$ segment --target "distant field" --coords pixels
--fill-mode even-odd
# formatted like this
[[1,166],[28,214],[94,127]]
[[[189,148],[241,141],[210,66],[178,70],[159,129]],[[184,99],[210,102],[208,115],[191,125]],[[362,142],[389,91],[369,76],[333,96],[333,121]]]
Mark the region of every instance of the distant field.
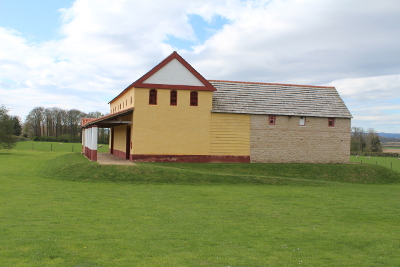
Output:
[[400,153],[400,147],[383,147],[383,152],[390,153]]

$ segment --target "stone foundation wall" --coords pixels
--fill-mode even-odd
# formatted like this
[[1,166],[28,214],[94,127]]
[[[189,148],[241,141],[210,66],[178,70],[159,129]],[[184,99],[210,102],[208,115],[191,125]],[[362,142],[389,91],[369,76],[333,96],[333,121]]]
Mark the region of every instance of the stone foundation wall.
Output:
[[258,163],[349,163],[350,145],[351,120],[344,118],[335,118],[335,127],[328,127],[328,118],[312,117],[306,117],[306,121],[305,126],[299,126],[300,117],[296,116],[276,116],[276,121],[275,125],[269,125],[268,116],[262,115],[251,115],[250,146],[250,154],[251,162]]

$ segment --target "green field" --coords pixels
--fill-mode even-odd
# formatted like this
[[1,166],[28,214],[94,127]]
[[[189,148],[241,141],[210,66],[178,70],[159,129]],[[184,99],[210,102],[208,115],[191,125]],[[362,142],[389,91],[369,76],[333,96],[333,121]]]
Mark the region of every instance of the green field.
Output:
[[371,164],[376,165],[383,166],[387,168],[392,169],[398,172],[400,172],[400,161],[398,158],[390,157],[375,157],[359,156],[357,159],[356,156],[350,156],[350,161],[354,163]]
[[324,165],[302,164],[178,164],[144,163],[133,166],[101,166],[84,158],[80,153],[26,150],[0,151],[0,228],[2,235],[0,241],[0,266],[243,266],[399,266],[400,228],[400,173],[372,164]]
[[[81,152],[82,150],[82,144],[80,143],[73,143],[51,142],[46,142],[26,141],[22,141],[17,143],[16,149],[19,150],[23,150],[44,151],[65,152]],[[104,153],[108,152],[108,145],[99,145],[101,146],[97,149],[99,153]]]

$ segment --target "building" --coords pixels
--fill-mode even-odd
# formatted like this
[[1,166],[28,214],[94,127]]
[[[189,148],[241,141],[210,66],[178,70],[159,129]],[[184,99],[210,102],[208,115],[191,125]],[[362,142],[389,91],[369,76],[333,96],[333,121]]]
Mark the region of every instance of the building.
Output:
[[92,160],[97,159],[97,127],[111,128],[110,143],[110,154],[136,162],[262,162],[285,163],[289,162],[306,163],[349,163],[351,120],[352,116],[334,87],[227,81],[207,80],[202,76],[175,51],[151,70],[124,90],[110,101],[110,114],[99,119],[83,119],[82,124],[84,131],[83,144],[85,155]]

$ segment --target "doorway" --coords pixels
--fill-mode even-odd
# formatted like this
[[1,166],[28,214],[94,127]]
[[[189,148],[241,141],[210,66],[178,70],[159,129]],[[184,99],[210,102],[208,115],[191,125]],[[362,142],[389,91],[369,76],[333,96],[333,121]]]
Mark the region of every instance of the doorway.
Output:
[[129,160],[130,158],[131,141],[131,127],[128,126],[127,128],[126,135],[126,159]]
[[110,154],[114,154],[114,127],[112,127],[111,130],[111,143]]

